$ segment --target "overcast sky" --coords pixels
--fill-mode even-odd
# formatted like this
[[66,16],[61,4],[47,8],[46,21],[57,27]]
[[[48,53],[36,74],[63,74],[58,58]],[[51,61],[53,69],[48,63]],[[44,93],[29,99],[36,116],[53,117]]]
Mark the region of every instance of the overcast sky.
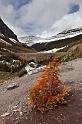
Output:
[[18,36],[31,35],[43,34],[48,34],[53,33],[53,34],[63,30],[73,28],[82,27],[82,0],[0,0],[0,15],[1,17],[6,23]]

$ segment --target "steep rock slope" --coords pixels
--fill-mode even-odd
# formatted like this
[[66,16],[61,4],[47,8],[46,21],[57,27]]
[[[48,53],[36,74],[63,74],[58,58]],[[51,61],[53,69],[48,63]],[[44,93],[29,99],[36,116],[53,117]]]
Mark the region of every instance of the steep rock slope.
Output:
[[18,41],[16,33],[15,35],[14,32],[5,24],[1,18],[0,19],[0,34],[3,34],[5,37],[15,39],[17,41]]

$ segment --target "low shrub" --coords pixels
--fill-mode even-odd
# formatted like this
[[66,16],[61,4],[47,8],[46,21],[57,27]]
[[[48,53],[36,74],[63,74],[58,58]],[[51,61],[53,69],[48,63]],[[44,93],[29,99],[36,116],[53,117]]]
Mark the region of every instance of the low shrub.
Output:
[[6,61],[0,61],[0,71],[9,72],[11,71],[10,66],[10,64],[5,62]]
[[28,104],[34,108],[36,108],[42,112],[44,112],[50,109],[54,109],[57,106],[61,104],[64,104],[66,101],[66,96],[68,96],[70,92],[70,89],[66,87],[62,87],[61,85],[62,83],[60,79],[59,81],[59,67],[58,69],[59,64],[58,61],[53,60],[53,61],[49,63],[49,64],[44,70],[44,72],[41,78],[37,81],[35,85],[32,89],[28,98]]
[[82,58],[82,49],[77,46],[75,49],[67,51],[65,54],[66,55],[64,55],[60,57],[59,56],[59,61],[62,62],[67,62],[78,58]]
[[1,55],[0,60],[0,71],[9,72],[12,74],[12,73],[16,73],[17,72],[27,65],[27,64],[26,60],[21,59],[20,57],[14,54],[9,53],[11,54],[6,53],[8,54],[4,55]]

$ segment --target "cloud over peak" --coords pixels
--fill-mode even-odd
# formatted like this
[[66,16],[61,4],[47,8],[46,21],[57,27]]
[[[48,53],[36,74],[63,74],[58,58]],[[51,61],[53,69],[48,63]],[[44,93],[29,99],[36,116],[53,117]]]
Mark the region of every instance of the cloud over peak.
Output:
[[[50,32],[49,30],[56,32],[60,30],[72,27],[77,27],[82,26],[82,1],[80,0],[60,0],[26,0],[20,1],[22,0],[0,0],[0,16],[5,20],[7,24],[11,26],[10,28],[12,28],[18,35],[35,34],[42,34],[42,32]],[[70,13],[72,14],[69,14]]]

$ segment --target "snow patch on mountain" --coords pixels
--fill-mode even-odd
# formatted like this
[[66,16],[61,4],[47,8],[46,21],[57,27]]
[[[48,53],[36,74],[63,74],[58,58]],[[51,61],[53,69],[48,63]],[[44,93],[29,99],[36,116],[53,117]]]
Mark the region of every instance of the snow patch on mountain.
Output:
[[17,43],[18,41],[12,38],[8,38],[14,43]]

